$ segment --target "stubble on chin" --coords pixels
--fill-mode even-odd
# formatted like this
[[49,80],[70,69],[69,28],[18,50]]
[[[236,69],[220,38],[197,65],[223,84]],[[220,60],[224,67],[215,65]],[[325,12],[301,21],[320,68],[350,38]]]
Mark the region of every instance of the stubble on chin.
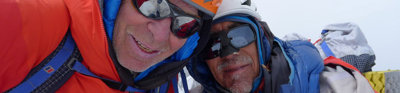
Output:
[[244,78],[239,75],[235,75],[231,78],[234,79],[231,81],[235,82],[227,89],[229,90],[233,93],[250,93],[252,88],[252,80],[244,80],[242,79]]
[[[232,76],[233,77],[226,78],[227,80],[231,80],[232,84],[227,87],[227,89],[231,91],[233,93],[247,93],[251,92],[252,86],[252,82],[253,82],[252,78],[247,77],[247,75],[244,71],[244,73],[237,74]],[[253,60],[250,57],[241,55],[240,56],[234,57],[231,59],[224,60],[225,62],[221,64],[217,67],[217,70],[222,71],[224,67],[235,64],[241,64],[246,63],[244,64],[249,64],[251,65]]]

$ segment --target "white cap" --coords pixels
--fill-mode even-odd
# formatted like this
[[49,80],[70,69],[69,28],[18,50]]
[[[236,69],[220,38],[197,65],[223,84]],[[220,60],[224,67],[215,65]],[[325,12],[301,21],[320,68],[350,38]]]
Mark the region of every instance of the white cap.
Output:
[[251,16],[256,18],[257,19],[261,19],[261,16],[258,14],[257,9],[254,3],[249,0],[222,0],[222,1],[219,7],[218,8],[216,13],[213,19],[217,19],[217,18],[231,14],[236,14],[238,13],[243,14],[247,14]]

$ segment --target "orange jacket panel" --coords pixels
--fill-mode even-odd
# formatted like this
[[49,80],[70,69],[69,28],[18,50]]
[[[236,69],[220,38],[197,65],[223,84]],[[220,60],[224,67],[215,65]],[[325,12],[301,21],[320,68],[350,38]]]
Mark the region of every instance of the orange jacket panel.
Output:
[[[107,39],[103,26],[101,14],[97,0],[0,0],[0,54],[0,64],[2,65],[0,68],[0,93],[18,85],[23,80],[30,70],[40,63],[44,59],[53,51],[55,50],[69,29],[80,51],[83,58],[83,64],[91,71],[97,75],[106,78],[119,81],[119,76],[109,55]],[[121,92],[110,88],[99,79],[76,73],[56,92],[108,92]]]

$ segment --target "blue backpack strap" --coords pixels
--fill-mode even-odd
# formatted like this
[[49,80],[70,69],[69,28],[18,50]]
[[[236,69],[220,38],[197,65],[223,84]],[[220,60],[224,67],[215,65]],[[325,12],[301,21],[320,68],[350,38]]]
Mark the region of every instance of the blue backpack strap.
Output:
[[[5,92],[13,93],[17,93],[40,92],[55,92],[59,88],[72,76],[75,71],[85,75],[101,79],[111,88],[118,89],[122,91],[137,92],[145,92],[147,91],[127,86],[125,85],[113,80],[103,78],[96,75],[91,72],[78,60],[79,56],[79,52],[76,48],[76,45],[69,31],[66,36],[57,49],[44,60],[37,66],[33,69],[31,71],[27,76],[24,81],[17,86]],[[118,85],[117,88],[109,85]]]
[[[321,46],[321,48],[325,54],[327,58],[328,57],[331,56],[335,57],[334,53],[333,53],[327,44],[325,40],[323,40],[320,46]],[[330,31],[328,30],[324,30],[320,33],[324,35],[328,32]]]
[[168,89],[169,82],[168,84],[168,82],[166,83],[161,85],[158,92],[157,90],[155,93],[167,93]]
[[321,46],[321,47],[323,51],[327,57],[331,56],[335,57],[334,53],[333,53],[325,41],[322,41]]
[[37,66],[33,69],[30,72],[22,83],[12,89],[11,89],[6,92],[15,93],[40,92],[54,92],[59,88],[72,76],[73,72],[73,71],[69,69],[68,65],[73,64],[76,60],[77,62],[77,58],[74,54],[80,52],[77,52],[75,43],[70,33],[68,31],[66,36],[60,44],[58,48],[45,59]]
[[[179,77],[174,77],[173,79],[168,82],[164,84],[163,84],[158,88],[158,92],[157,90],[151,93],[168,93],[168,90],[171,88],[169,87],[173,87],[174,91],[174,93],[178,93],[179,92],[178,87],[178,80],[177,82],[178,78]],[[181,72],[180,70],[183,85],[185,92],[185,93],[189,93],[187,84],[186,77],[183,70]],[[172,82],[172,86],[169,86],[169,84],[171,84]]]
[[146,92],[146,91],[139,89],[129,86],[128,86],[125,91],[132,92],[142,92],[142,93]]
[[181,72],[180,70],[182,81],[182,82],[184,89],[185,93],[189,93],[187,82],[187,80],[183,69]]
[[131,86],[127,86],[124,84],[120,84],[122,83],[113,80],[100,77],[96,75],[91,72],[80,62],[76,62],[74,66],[71,68],[75,71],[82,74],[93,77],[103,80],[103,82],[104,82],[111,88],[123,91],[134,92],[147,92],[144,90],[138,89]]
[[178,93],[179,92],[177,84],[178,82],[177,81],[178,77],[176,77],[172,79],[172,85],[174,86],[172,86],[174,90],[175,93]]

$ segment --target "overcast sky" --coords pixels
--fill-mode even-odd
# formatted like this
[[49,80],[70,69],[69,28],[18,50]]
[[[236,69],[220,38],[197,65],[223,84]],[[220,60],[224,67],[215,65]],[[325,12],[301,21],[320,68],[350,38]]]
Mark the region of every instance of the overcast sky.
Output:
[[400,0],[255,0],[258,10],[262,17],[262,19],[268,23],[271,30],[277,37],[281,38],[287,34],[293,33],[297,33],[308,38],[313,42],[320,38],[320,33],[324,26],[334,23],[352,22],[358,24],[376,55],[375,65],[372,70],[379,71],[394,69],[400,70]]

